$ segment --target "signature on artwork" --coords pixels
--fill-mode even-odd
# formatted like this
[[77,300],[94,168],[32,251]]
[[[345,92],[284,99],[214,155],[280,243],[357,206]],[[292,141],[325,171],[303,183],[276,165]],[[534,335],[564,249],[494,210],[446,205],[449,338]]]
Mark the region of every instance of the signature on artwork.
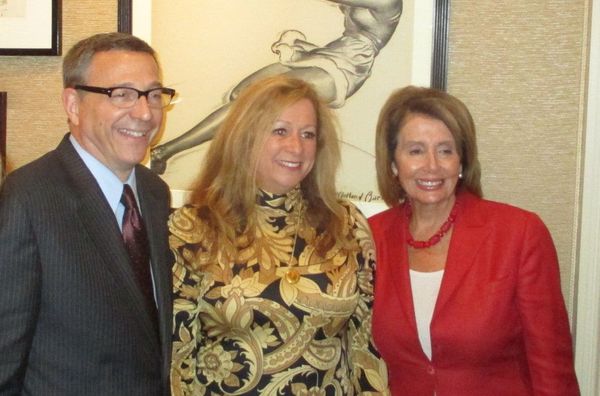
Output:
[[353,201],[366,202],[383,202],[381,196],[376,192],[370,190],[366,192],[353,192],[339,191],[337,194],[339,199],[344,199]]

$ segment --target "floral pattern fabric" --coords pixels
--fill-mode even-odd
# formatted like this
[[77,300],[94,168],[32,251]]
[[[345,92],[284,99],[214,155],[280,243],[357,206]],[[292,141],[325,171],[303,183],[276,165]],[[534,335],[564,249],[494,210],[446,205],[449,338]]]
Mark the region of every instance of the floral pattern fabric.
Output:
[[371,311],[373,296],[374,245],[365,219],[351,203],[343,203],[346,212],[345,233],[351,246],[342,247],[340,241],[324,255],[318,255],[314,247],[321,233],[306,224],[303,214],[305,205],[298,188],[285,195],[273,195],[261,192],[256,210],[257,219],[250,235],[239,235],[233,243],[216,234],[198,215],[196,208],[187,205],[174,212],[169,220],[171,246],[176,258],[174,266],[174,338],[171,380],[173,395],[329,395],[388,394],[386,368],[373,346],[371,335]]

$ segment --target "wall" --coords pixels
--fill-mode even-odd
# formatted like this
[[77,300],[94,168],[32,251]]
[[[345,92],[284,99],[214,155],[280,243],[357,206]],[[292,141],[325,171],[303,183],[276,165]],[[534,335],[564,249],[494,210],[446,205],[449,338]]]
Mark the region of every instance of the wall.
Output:
[[[8,91],[7,128],[7,157],[9,164],[9,169],[18,167],[38,157],[56,146],[61,138],[67,130],[66,117],[61,102],[62,81],[61,76],[62,58],[58,56],[2,56],[0,60],[0,91]],[[62,0],[62,33],[63,55],[76,42],[82,38],[98,32],[117,30],[117,0]]]

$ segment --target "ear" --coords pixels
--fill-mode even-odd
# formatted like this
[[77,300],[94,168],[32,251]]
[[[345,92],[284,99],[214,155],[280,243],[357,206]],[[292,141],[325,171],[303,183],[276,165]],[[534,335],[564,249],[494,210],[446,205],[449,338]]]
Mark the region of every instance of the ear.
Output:
[[62,98],[63,106],[68,117],[68,119],[71,124],[78,125],[79,123],[79,113],[80,103],[81,99],[77,91],[73,88],[64,88],[62,94]]

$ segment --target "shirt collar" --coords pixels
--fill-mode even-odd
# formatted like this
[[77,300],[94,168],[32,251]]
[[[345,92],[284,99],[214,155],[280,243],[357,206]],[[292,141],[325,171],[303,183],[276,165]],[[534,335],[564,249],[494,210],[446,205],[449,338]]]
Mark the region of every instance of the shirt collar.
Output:
[[[123,191],[123,182],[107,167],[82,147],[72,135],[69,138],[76,151],[92,174],[95,179],[114,213],[116,214],[117,210]],[[137,197],[137,193],[135,169],[130,174],[125,183],[130,185],[136,197]]]

